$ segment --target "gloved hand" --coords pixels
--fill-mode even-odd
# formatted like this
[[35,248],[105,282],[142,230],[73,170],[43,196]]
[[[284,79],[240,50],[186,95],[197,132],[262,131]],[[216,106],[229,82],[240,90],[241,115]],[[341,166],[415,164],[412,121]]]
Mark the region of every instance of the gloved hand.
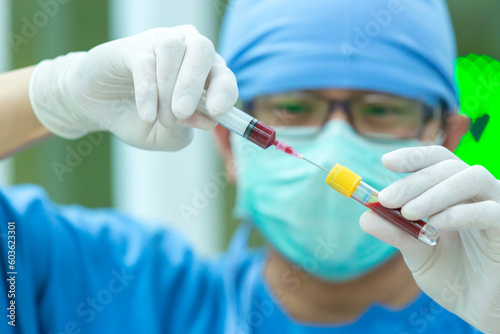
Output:
[[381,218],[370,210],[362,215],[360,223],[365,231],[400,250],[417,283],[422,290],[442,306],[485,333],[500,333],[500,184],[484,167],[468,165],[442,146],[430,146],[428,147],[404,148],[391,152],[383,156],[382,162],[390,170],[402,173],[412,173],[381,191],[379,197],[381,204],[390,208],[402,207],[402,215],[411,221],[428,217],[428,223],[440,231],[440,239],[435,247],[427,246]]
[[87,52],[74,53],[40,63],[35,69],[30,82],[30,98],[35,114],[43,125],[56,135],[70,139],[79,138],[92,131],[109,130],[126,143],[145,149],[170,151],[185,147],[192,139],[192,127],[207,129],[213,128],[216,123],[195,111],[203,89],[207,89],[206,108],[214,117],[227,112],[236,102],[238,93],[235,77],[215,51],[212,43],[192,26],[180,26],[172,28],[158,28],[130,37],[103,44]]

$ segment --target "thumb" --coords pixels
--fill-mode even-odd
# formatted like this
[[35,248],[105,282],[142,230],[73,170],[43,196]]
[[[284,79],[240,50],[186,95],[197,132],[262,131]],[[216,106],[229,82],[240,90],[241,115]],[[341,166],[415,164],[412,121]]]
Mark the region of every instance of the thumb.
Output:
[[363,230],[382,241],[400,250],[403,256],[405,261],[412,272],[415,272],[421,268],[425,263],[434,250],[434,247],[427,245],[416,239],[405,231],[389,222],[376,214],[376,213],[370,210],[362,215],[360,219],[360,225]]

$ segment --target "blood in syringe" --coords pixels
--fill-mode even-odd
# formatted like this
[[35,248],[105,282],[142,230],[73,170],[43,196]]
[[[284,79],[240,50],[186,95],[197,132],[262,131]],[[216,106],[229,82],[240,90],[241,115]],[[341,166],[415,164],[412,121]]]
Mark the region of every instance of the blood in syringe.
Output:
[[422,229],[427,223],[422,220],[411,221],[403,217],[400,208],[396,209],[390,209],[383,206],[378,201],[373,203],[367,203],[369,204],[362,203],[367,207],[372,210],[380,216],[392,222],[418,239]]
[[251,124],[251,130],[248,136],[248,140],[254,143],[262,148],[266,149],[271,146],[272,146],[275,141],[276,131],[262,122],[257,121],[257,122]]
[[299,152],[283,142],[275,139],[276,131],[262,122],[257,121],[257,122],[250,124],[250,131],[247,138],[248,140],[265,149],[266,149],[273,145],[279,150],[287,154],[297,158],[302,159],[303,155]]

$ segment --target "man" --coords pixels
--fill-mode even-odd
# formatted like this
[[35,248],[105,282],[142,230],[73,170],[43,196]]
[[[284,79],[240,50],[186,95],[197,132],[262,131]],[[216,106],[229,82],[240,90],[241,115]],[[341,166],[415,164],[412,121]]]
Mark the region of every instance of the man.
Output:
[[[455,115],[450,66],[454,56],[451,27],[442,1],[413,2],[403,11],[384,1],[319,1],[315,3],[295,1],[235,1],[224,24],[222,52],[237,77],[248,112],[278,128],[278,136],[316,162],[328,168],[338,161],[359,173],[367,183],[381,190],[380,200],[386,207],[402,207],[403,216],[412,219],[428,218],[441,234],[437,246],[427,246],[370,212],[360,217],[363,228],[386,242],[378,241],[361,230],[357,222],[365,207],[336,193],[324,184],[325,172],[276,151],[263,151],[218,127],[217,137],[238,186],[238,213],[248,221],[237,233],[227,254],[209,263],[199,259],[176,233],[142,226],[131,218],[112,211],[54,206],[38,188],[27,186],[1,189],[1,234],[9,235],[9,221],[15,222],[17,276],[15,306],[21,331],[29,333],[118,333],[220,333],[275,332],[306,333],[437,333],[448,331],[473,334],[477,329],[493,334],[498,326],[499,255],[499,183],[484,169],[467,166],[442,146],[421,146],[435,142],[453,150],[466,129],[466,120]],[[182,30],[158,30],[101,46],[90,51],[43,63],[34,69],[3,77],[2,85],[10,94],[1,99],[9,106],[1,117],[15,123],[16,133],[2,125],[2,141],[14,142],[1,150],[3,157],[49,135],[48,131],[71,139],[105,127],[129,144],[148,149],[173,150],[186,146],[190,137],[189,125],[207,128],[213,125],[194,111],[206,81],[208,110],[215,115],[223,114],[236,99],[234,79],[200,35]],[[361,23],[372,22],[371,10],[380,18],[382,7],[386,22],[363,48],[352,39]],[[268,239],[268,248],[249,252],[245,242],[253,225]],[[111,105],[120,98],[129,103],[129,109],[117,114]],[[2,269],[7,265],[8,242],[2,242]],[[397,182],[394,172],[412,173]],[[30,106],[25,85],[30,80]],[[439,30],[430,34],[430,23]]]

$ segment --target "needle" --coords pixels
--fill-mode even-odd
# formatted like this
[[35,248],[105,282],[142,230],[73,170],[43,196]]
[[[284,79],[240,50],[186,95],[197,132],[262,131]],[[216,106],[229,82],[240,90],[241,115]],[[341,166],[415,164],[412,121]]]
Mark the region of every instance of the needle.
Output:
[[325,168],[320,166],[313,162],[309,160],[304,157],[302,159],[319,168],[323,170],[328,173],[330,173],[330,171]]
[[294,157],[300,159],[302,159],[319,168],[320,169],[324,170],[325,172],[330,173],[330,171],[305,158],[302,154],[290,146],[281,141],[275,140],[273,144],[276,148],[276,149]]

